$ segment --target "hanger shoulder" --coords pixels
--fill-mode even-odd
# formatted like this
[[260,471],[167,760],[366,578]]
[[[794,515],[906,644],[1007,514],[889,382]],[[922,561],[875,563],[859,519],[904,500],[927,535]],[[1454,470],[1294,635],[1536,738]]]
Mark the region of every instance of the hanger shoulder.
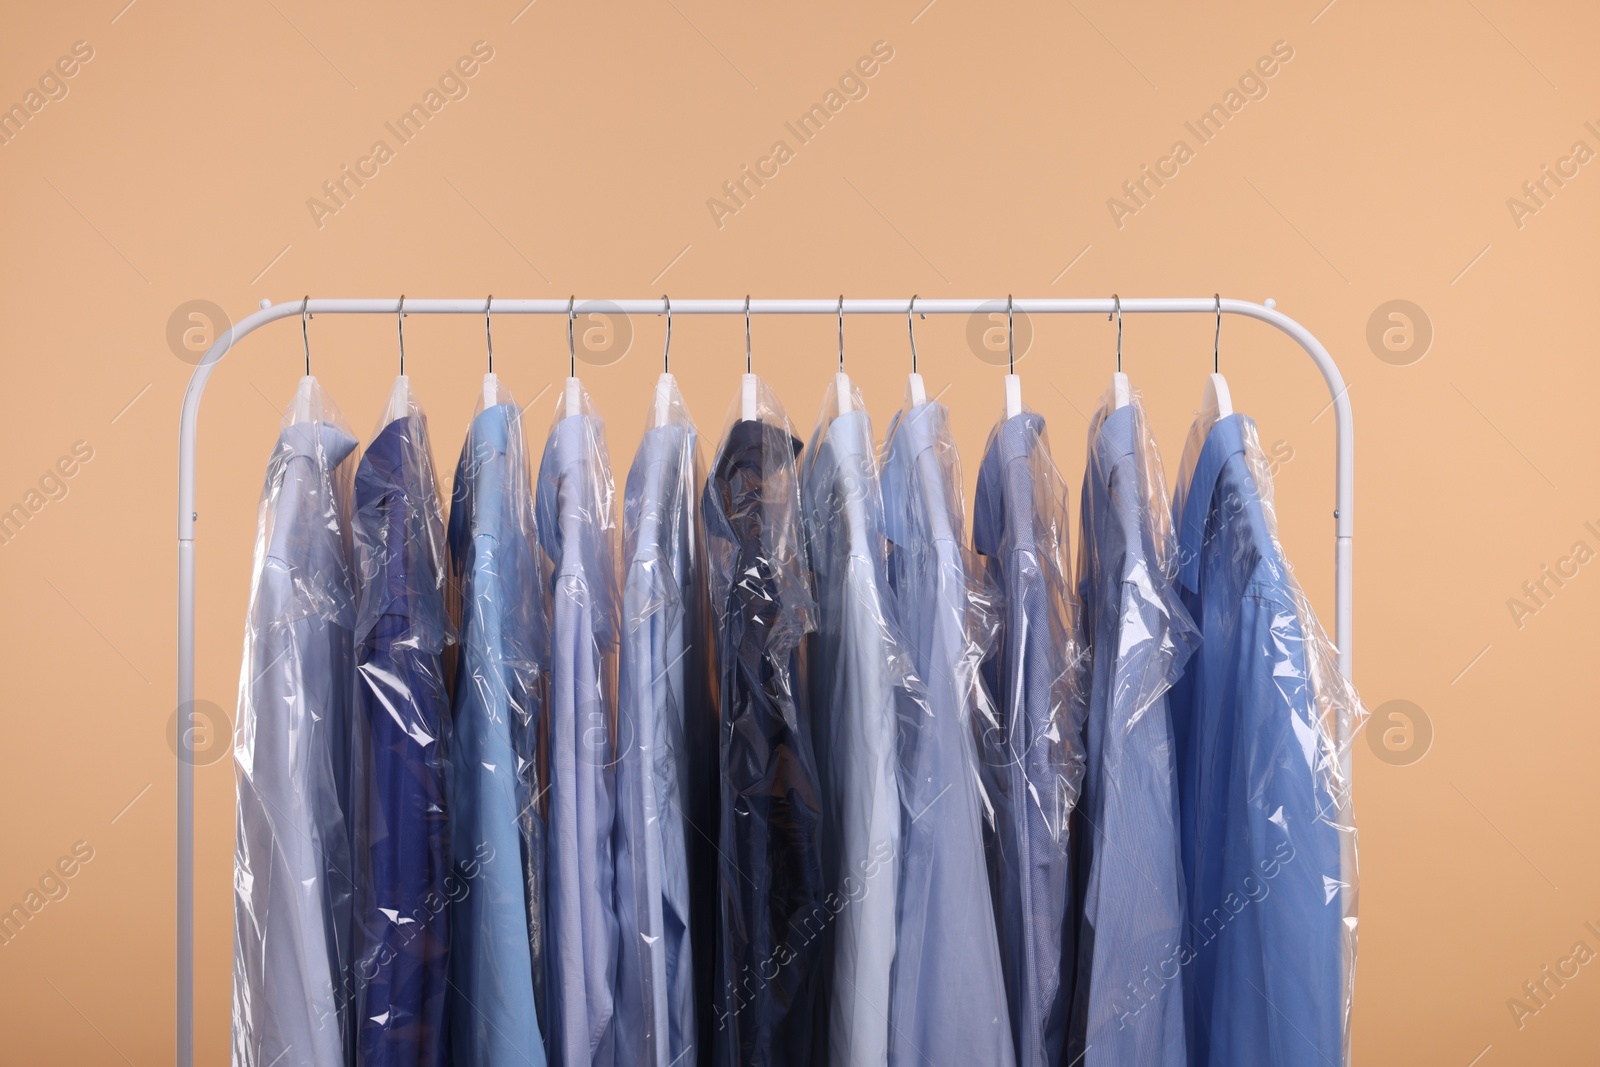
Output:
[[1217,418],[1224,418],[1232,414],[1231,395],[1225,378],[1219,373],[1213,373],[1207,377],[1203,395],[1203,410],[1208,412],[1215,411]]

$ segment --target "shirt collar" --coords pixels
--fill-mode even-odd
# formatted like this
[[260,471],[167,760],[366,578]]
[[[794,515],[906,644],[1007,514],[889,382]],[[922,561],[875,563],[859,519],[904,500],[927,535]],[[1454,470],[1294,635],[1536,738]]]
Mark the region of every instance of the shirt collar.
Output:
[[[757,528],[747,521],[740,521],[736,526],[728,508],[742,509],[752,506],[752,501],[743,498],[747,493],[759,494],[762,484],[802,452],[803,444],[783,428],[761,420],[740,420],[730,428],[716,458],[712,475],[706,484],[702,509],[708,534],[737,544]],[[782,452],[786,447],[790,451],[786,457]]]
[[[361,466],[371,472],[369,476],[376,484],[403,483],[408,455],[411,450],[414,416],[409,415],[390,421],[368,445]],[[362,481],[360,475],[367,471],[358,471],[358,487]]]
[[1183,506],[1179,539],[1180,549],[1180,580],[1184,588],[1192,592],[1199,591],[1200,547],[1204,542],[1206,521],[1211,512],[1213,499],[1228,460],[1245,452],[1242,424],[1243,415],[1235,414],[1217,421],[1210,431],[1197,461]]
[[285,450],[293,457],[308,457],[323,463],[329,471],[336,469],[357,447],[356,439],[336,425],[318,420],[290,424],[282,429],[280,436],[280,447]]
[[[356,448],[357,440],[334,424],[316,421],[297,423],[283,428],[269,479],[278,479],[279,511],[273,523],[268,553],[273,558],[296,563],[319,581],[332,567],[347,568],[342,529],[349,517],[340,496],[337,469]],[[309,466],[289,467],[294,460],[309,460]],[[328,512],[337,517],[337,523],[328,522]]]
[[[1031,550],[1034,542],[1031,456],[1045,428],[1043,416],[1033,412],[1025,412],[1002,421],[991,433],[989,444],[980,466],[974,504],[973,543],[976,551],[987,556],[996,556],[1005,548]],[[1021,463],[1022,482],[1018,485],[1011,477],[1014,465]],[[1012,535],[1008,546],[1003,538],[1008,527]]]
[[604,429],[599,419],[586,413],[561,418],[552,429],[541,464],[535,499],[537,534],[543,550],[553,563],[552,584],[567,576],[580,576],[589,591],[592,630],[603,648],[609,649],[615,641],[616,594],[611,539],[611,476],[604,450]]
[[1112,410],[1106,414],[1096,435],[1095,446],[1096,468],[1102,482],[1100,489],[1109,489],[1113,471],[1122,461],[1134,458],[1139,446],[1136,410],[1132,403]]
[[470,438],[481,448],[503,453],[510,448],[512,423],[516,417],[514,404],[496,404],[486,408],[475,417],[469,431]]
[[496,461],[510,453],[514,425],[519,413],[513,404],[496,404],[485,409],[473,419],[458,465],[453,486],[448,538],[452,555],[459,563],[465,556],[469,539],[486,524],[492,524],[506,516],[506,494],[514,494],[517,488],[508,480],[520,466],[499,466]]
[[[661,556],[667,540],[673,536],[669,529],[682,518],[676,510],[690,506],[689,500],[676,491],[683,478],[684,455],[692,453],[695,446],[693,430],[680,423],[647,428],[626,482],[624,510],[628,517],[630,563],[649,562]],[[673,562],[674,577],[682,578]]]
[[[911,516],[924,512],[929,529],[925,533],[931,540],[950,539],[955,535],[947,510],[931,501],[924,502],[918,499],[929,490],[917,477],[925,454],[931,452],[942,435],[946,415],[944,407],[936,402],[924,402],[896,414],[888,429],[880,478],[886,536],[892,544],[906,545],[917,539],[917,524]],[[924,504],[918,511],[913,511],[914,501]]]
[[[865,411],[858,410],[838,415],[831,423],[825,435],[834,470],[828,473],[831,480],[840,483],[843,498],[842,507],[849,517],[847,528],[851,552],[874,554],[868,544],[873,512],[863,494],[875,496],[882,491],[874,484],[876,475],[870,419]],[[875,499],[872,504],[882,505]]]

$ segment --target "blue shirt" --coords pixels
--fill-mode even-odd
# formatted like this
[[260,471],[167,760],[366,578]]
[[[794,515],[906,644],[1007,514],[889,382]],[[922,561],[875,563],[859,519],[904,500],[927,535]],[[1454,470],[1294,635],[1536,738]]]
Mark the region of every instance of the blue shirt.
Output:
[[623,499],[627,560],[623,589],[624,622],[620,665],[616,843],[617,912],[621,934],[617,1002],[618,1063],[655,1067],[695,1067],[703,1050],[697,1022],[697,998],[711,989],[696,973],[712,971],[715,892],[715,822],[711,800],[715,778],[715,708],[708,693],[709,641],[702,583],[704,560],[696,522],[697,449],[695,428],[685,420],[647,428],[629,474]]
[[1068,998],[1063,976],[1065,960],[1071,956],[1071,926],[1064,921],[1068,898],[1068,820],[1082,776],[1082,755],[1072,735],[1079,715],[1072,681],[1065,486],[1049,455],[1043,418],[1026,412],[995,426],[978,473],[972,535],[1002,607],[999,634],[982,670],[997,703],[997,730],[986,738],[982,759],[996,816],[986,845],[1019,1067],[1056,1067],[1065,1042]]
[[618,946],[612,843],[615,797],[615,658],[618,626],[613,553],[612,486],[600,421],[587,413],[560,418],[552,429],[540,467],[537,494],[538,535],[551,564],[552,615],[549,714],[549,825],[547,830],[548,1032],[550,1059],[563,1067],[612,1067],[615,1055],[614,1004]]
[[361,585],[356,639],[359,692],[354,764],[363,781],[353,786],[357,859],[366,863],[358,912],[359,957],[356,967],[357,1063],[363,1067],[438,1067],[449,1063],[446,1005],[448,954],[447,878],[449,867],[444,755],[450,718],[441,655],[454,636],[444,601],[442,527],[425,422],[416,410],[389,423],[371,444],[360,462],[355,479],[355,530]]
[[542,960],[543,835],[535,804],[541,792],[538,758],[542,684],[548,655],[545,610],[528,468],[517,405],[503,402],[484,409],[472,422],[456,471],[448,536],[451,562],[460,593],[461,648],[455,676],[449,807],[455,884],[450,887],[451,957],[450,1019],[455,1062],[499,1067],[544,1067],[545,1057],[536,1005]]
[[924,682],[926,706],[900,723],[901,885],[891,1014],[890,1063],[898,1067],[983,1065],[1013,1067],[1015,1054],[983,842],[985,802],[980,784],[976,732],[994,710],[977,669],[982,655],[982,600],[969,566],[964,541],[961,471],[944,406],[925,402],[902,412],[890,426],[884,456],[882,482],[892,600],[914,673]]
[[285,426],[268,464],[244,654],[235,755],[238,789],[235,877],[233,1057],[234,1067],[309,1067],[347,1059],[351,903],[354,887],[348,835],[349,739],[354,682],[355,575],[350,554],[349,458],[357,441],[332,422],[313,421]]
[[1171,570],[1172,538],[1154,446],[1137,401],[1117,409],[1101,408],[1091,425],[1089,467],[1083,484],[1080,595],[1085,650],[1092,663],[1084,732],[1085,774],[1073,832],[1077,946],[1074,999],[1067,1058],[1090,1067],[1183,1067],[1186,1061],[1180,952],[1184,895],[1178,836],[1177,775],[1167,692],[1193,650],[1195,630],[1179,601]]
[[1188,903],[1185,981],[1190,1062],[1195,1067],[1316,1067],[1342,1063],[1345,1012],[1339,821],[1330,784],[1335,760],[1319,711],[1317,680],[1310,669],[1320,635],[1306,614],[1262,500],[1266,477],[1252,423],[1240,414],[1218,420],[1200,445],[1199,427],[1191,440],[1193,475],[1176,493],[1182,598],[1201,630],[1203,644],[1172,693]]

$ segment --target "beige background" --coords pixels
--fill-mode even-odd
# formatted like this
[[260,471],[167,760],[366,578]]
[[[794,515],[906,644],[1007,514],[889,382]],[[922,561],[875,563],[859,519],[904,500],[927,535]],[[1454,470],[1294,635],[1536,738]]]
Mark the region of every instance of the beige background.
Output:
[[[1582,141],[1600,151],[1599,13],[1592,4],[1489,0],[1179,3],[729,5],[704,0],[364,5],[106,0],[12,9],[0,38],[0,104],[20,101],[79,40],[94,53],[1,151],[0,352],[4,361],[0,507],[41,505],[0,551],[6,681],[0,752],[0,908],[21,902],[79,841],[93,854],[0,954],[0,1062],[146,1065],[170,1060],[173,957],[174,472],[178,405],[190,368],[165,338],[175,308],[203,298],[240,317],[260,301],[316,296],[784,296],[1223,295],[1276,301],[1325,340],[1350,383],[1358,432],[1355,672],[1369,706],[1414,701],[1433,742],[1356,747],[1363,899],[1355,1032],[1360,1063],[1592,1064],[1600,1037],[1600,968],[1586,965],[1517,1026],[1507,1001],[1600,930],[1594,649],[1600,582],[1587,564],[1517,626],[1507,601],[1580,542],[1600,550],[1593,327],[1600,164],[1588,163],[1519,227],[1506,201]],[[200,474],[198,695],[232,714],[259,478],[303,361],[297,328],[285,321],[248,340],[221,367],[205,400]],[[1314,602],[1332,625],[1332,424],[1321,379],[1292,343],[1264,325],[1225,321],[1221,366],[1266,443],[1293,451],[1276,481],[1283,539]],[[198,768],[198,1045],[203,1063],[224,1063],[228,1020],[233,772],[227,758]],[[1112,326],[1078,317],[1039,322],[1019,373],[1074,487],[1083,466],[1085,420],[1114,367]],[[1173,470],[1210,360],[1211,321],[1129,318],[1124,358]],[[481,320],[409,318],[408,361],[441,464],[452,466],[483,370]],[[373,426],[395,367],[394,320],[321,318],[310,323],[313,368],[364,436]],[[970,477],[1001,400],[1000,371],[975,356],[960,318],[918,323],[924,374],[952,406]],[[756,320],[753,357],[807,436],[836,353],[831,318]],[[737,320],[678,319],[673,363],[704,431],[719,434],[744,353]],[[659,364],[661,320],[643,317],[621,362],[580,370],[608,422],[617,469],[630,460]],[[881,433],[901,397],[908,358],[903,319],[850,319],[846,355]],[[525,403],[565,373],[564,323],[551,319],[496,322],[497,368]],[[1434,334],[1421,361],[1393,366],[1368,347],[1368,318],[1393,298],[1421,306]],[[880,40],[894,55],[809,144],[784,130]],[[480,40],[494,54],[409,144],[384,130]],[[1294,53],[1208,145],[1184,130],[1282,40]],[[782,138],[794,156],[719,229],[705,202]],[[1119,229],[1106,202],[1182,138],[1195,155]],[[395,156],[318,228],[306,200],[385,138]],[[46,497],[28,495],[78,441],[94,453]],[[530,437],[543,440],[556,390],[529,407]]]

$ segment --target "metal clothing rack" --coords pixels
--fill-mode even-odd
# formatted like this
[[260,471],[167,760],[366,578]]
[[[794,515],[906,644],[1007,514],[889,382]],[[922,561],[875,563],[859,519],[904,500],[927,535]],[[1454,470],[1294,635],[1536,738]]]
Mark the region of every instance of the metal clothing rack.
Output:
[[[570,314],[597,311],[649,316],[666,310],[663,300],[572,301],[557,299],[401,299],[318,299],[263,306],[218,336],[193,371],[182,405],[179,437],[177,711],[177,896],[176,1065],[193,1066],[193,708],[194,690],[196,469],[198,418],[204,389],[217,365],[235,343],[269,323],[306,314],[486,314]],[[678,315],[895,314],[954,314],[992,313],[1004,310],[1034,314],[1190,313],[1212,315],[1231,314],[1264,321],[1292,337],[1314,361],[1330,391],[1336,430],[1335,550],[1335,634],[1340,672],[1351,677],[1354,460],[1353,423],[1347,388],[1336,364],[1322,343],[1302,325],[1267,304],[1220,298],[1040,299],[914,299],[841,299],[775,300],[728,299],[671,301],[670,312]],[[1349,737],[1337,738],[1348,782]]]

